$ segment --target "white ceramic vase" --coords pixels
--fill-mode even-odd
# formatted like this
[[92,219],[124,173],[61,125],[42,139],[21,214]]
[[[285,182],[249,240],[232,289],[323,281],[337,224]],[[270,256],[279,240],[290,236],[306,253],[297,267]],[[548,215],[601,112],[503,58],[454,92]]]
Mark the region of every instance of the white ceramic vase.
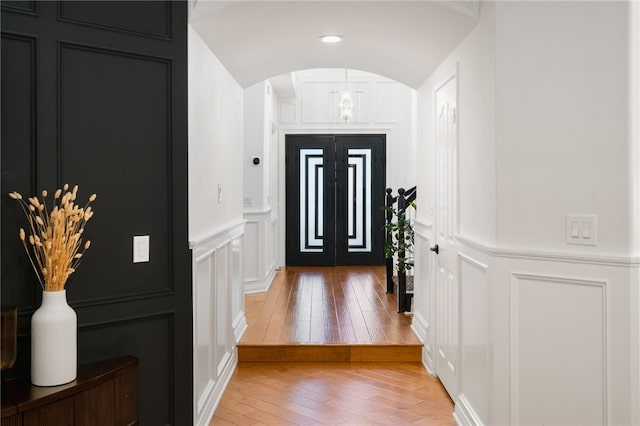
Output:
[[31,322],[31,380],[33,385],[40,386],[55,386],[71,382],[77,377],[77,317],[75,311],[68,305],[66,297],[66,290],[60,291],[43,291],[42,306],[33,314]]

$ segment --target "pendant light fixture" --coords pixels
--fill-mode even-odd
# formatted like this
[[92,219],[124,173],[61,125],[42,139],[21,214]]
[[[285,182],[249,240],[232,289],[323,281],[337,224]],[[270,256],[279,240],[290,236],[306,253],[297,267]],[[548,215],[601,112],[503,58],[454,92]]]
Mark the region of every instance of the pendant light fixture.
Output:
[[356,104],[355,100],[356,96],[364,92],[358,91],[349,90],[348,81],[348,68],[343,71],[345,76],[343,90],[336,92],[330,92],[338,94],[338,106],[339,110],[340,120],[346,123],[353,119],[354,112],[354,108]]

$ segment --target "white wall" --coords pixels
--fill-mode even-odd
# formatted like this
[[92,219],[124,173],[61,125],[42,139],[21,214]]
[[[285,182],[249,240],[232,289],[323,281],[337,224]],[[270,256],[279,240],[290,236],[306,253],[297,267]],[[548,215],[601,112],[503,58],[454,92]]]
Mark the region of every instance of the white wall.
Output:
[[[241,88],[225,69],[194,30],[189,26],[189,180],[190,195],[189,200],[189,234],[191,239],[196,239],[236,224],[242,220],[242,184],[243,180],[242,165],[243,135],[243,93]],[[222,186],[221,201],[218,200],[218,185]]]
[[[498,239],[502,246],[626,255],[629,247],[629,167],[627,159],[628,57],[628,4],[624,2],[507,2],[497,7],[496,44],[496,63],[500,81],[496,93],[497,113]],[[598,214],[598,247],[568,246],[565,242],[565,213]]]
[[[419,121],[428,123],[419,128],[418,157],[427,167],[418,171],[418,186],[433,189],[433,103],[433,91],[452,69],[458,74],[458,116],[459,226],[457,241],[459,307],[457,367],[459,392],[453,396],[458,420],[464,424],[637,424],[640,417],[639,316],[637,238],[631,238],[639,220],[630,216],[637,208],[638,145],[637,134],[637,68],[631,66],[636,51],[630,47],[629,21],[629,3],[621,2],[483,2],[480,23],[419,90]],[[414,328],[425,341],[424,363],[431,370],[438,341],[432,332],[440,307],[434,305],[434,257],[427,249],[436,242],[431,211],[418,210],[416,284]],[[578,246],[565,243],[565,213],[598,214],[598,246]]]
[[[628,50],[630,59],[629,68],[629,89],[630,97],[628,114],[629,126],[629,162],[631,170],[630,181],[630,197],[633,201],[631,212],[631,223],[630,227],[631,241],[630,256],[640,257],[640,118],[640,66],[640,3],[633,2],[630,8],[631,12],[629,17],[630,39]],[[632,407],[631,423],[640,425],[640,382],[640,284],[640,267],[635,267],[630,274],[630,282],[637,284],[632,286],[630,301],[631,305],[632,330],[631,339],[631,355],[632,365],[630,373],[631,383],[630,399],[637,402]]]
[[[245,281],[245,291],[249,293],[267,290],[275,273],[278,244],[278,235],[279,219],[276,198],[278,194],[277,180],[278,166],[278,136],[275,117],[277,98],[269,81],[265,81],[244,89],[244,154],[243,167],[244,173],[243,198],[244,206],[243,213],[246,220],[245,257],[244,269]],[[253,158],[259,158],[261,162],[257,165],[253,164]]]
[[189,85],[189,235],[192,250],[194,339],[194,422],[198,425],[207,425],[238,362],[236,344],[246,326],[244,311],[242,268],[242,252],[244,227],[242,213],[242,164],[243,130],[242,125],[243,107],[242,90],[190,25],[188,29]]
[[[263,184],[264,178],[264,136],[266,83],[262,82],[245,89],[244,90],[244,112],[243,159],[242,164],[244,176],[243,182],[244,208],[250,210],[261,210],[265,207],[264,200],[266,197]],[[252,159],[258,157],[261,161],[261,165],[253,165]]]
[[349,133],[374,133],[387,134],[387,186],[396,190],[401,187],[408,188],[416,185],[416,162],[405,160],[415,158],[416,148],[415,91],[402,84],[368,72],[352,70],[348,71],[348,90],[363,92],[358,95],[353,119],[346,123],[342,122],[339,117],[337,92],[344,89],[345,85],[344,69],[319,69],[296,72],[298,90],[296,98],[281,99],[279,103],[279,124],[285,133],[326,133],[330,134]]

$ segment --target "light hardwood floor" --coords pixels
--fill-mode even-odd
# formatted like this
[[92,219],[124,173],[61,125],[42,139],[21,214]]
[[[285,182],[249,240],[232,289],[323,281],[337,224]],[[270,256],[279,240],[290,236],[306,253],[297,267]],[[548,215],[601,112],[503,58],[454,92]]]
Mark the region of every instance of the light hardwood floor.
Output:
[[385,267],[283,267],[277,274],[268,292],[245,296],[245,311],[249,327],[241,340],[241,344],[338,343],[421,344],[411,329],[412,315],[397,314],[396,294],[386,294]]
[[357,426],[380,425],[454,425],[453,404],[437,379],[427,373],[419,363],[246,363],[240,363],[219,405],[210,425],[352,425]]
[[453,404],[438,379],[427,373],[420,362],[422,345],[410,329],[412,316],[397,314],[395,295],[386,295],[385,272],[383,267],[286,267],[278,272],[268,292],[244,296],[248,328],[238,346],[240,361],[210,425],[453,425]]

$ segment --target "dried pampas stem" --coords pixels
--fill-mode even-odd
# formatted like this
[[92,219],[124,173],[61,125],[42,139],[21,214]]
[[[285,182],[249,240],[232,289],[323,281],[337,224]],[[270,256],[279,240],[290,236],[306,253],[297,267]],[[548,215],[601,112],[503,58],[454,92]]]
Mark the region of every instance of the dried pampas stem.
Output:
[[85,251],[89,249],[91,244],[89,240],[82,244],[82,236],[86,223],[95,214],[89,204],[97,199],[96,194],[92,194],[83,208],[75,204],[78,188],[76,184],[70,192],[69,185],[65,184],[62,189],[57,189],[54,194],[50,214],[46,203],[47,189],[41,192],[43,198],[42,202],[36,197],[28,198],[26,202],[20,193],[14,191],[8,194],[10,198],[18,201],[25,214],[29,225],[27,231],[20,227],[19,236],[43,290],[48,291],[63,291],[70,275],[75,272]]

